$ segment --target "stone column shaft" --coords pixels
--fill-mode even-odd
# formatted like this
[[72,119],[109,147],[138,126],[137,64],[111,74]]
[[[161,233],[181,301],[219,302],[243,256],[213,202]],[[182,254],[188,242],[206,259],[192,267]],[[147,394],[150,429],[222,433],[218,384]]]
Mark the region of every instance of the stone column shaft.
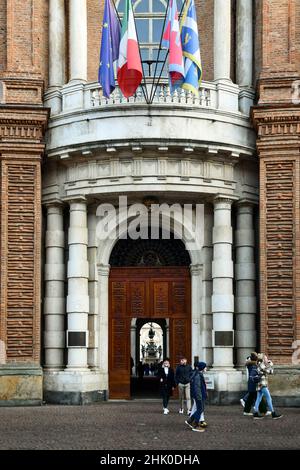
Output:
[[61,87],[65,82],[65,15],[64,0],[49,0],[49,87]]
[[91,212],[88,213],[88,248],[89,276],[88,286],[89,296],[89,312],[88,321],[89,337],[88,360],[88,366],[95,367],[99,365],[98,354],[98,286],[97,263],[97,251],[96,228],[97,220],[95,210],[91,209]]
[[256,345],[255,317],[256,311],[255,282],[254,247],[255,246],[253,224],[253,206],[249,203],[238,204],[237,212],[236,249],[236,263],[235,268],[236,290],[235,304],[236,306],[236,333],[237,365],[244,365],[246,358],[251,351],[255,349]]
[[192,357],[197,356],[204,358],[203,353],[203,347],[201,333],[201,322],[202,318],[201,311],[202,304],[201,306],[202,276],[202,266],[198,265],[191,265],[190,269],[191,275],[192,306]]
[[70,80],[87,81],[87,0],[70,0],[69,5],[69,25],[70,36],[69,40],[70,46]]
[[47,209],[47,227],[45,243],[46,249],[45,280],[45,300],[44,304],[45,326],[44,338],[45,354],[45,367],[62,369],[64,365],[65,329],[65,295],[64,290],[65,276],[64,253],[63,205],[50,205]]
[[232,200],[223,198],[216,198],[214,205],[213,249],[212,275],[213,285],[212,306],[213,320],[214,350],[214,367],[233,367],[233,352],[232,339],[234,303],[233,290],[233,276],[232,243],[231,210]]
[[204,244],[202,249],[203,259],[202,297],[202,315],[201,330],[203,349],[203,357],[205,362],[210,366],[213,364],[212,332],[213,327],[212,320],[213,320],[211,308],[212,288],[212,266],[213,252],[212,241],[213,219],[213,212],[210,206],[206,204],[205,209],[204,239]]
[[230,81],[231,50],[231,0],[214,0],[214,80],[226,79]]
[[[68,274],[68,290],[67,303],[68,325],[68,333],[70,339],[70,332],[84,335],[88,330],[89,297],[88,290],[88,285],[89,269],[87,257],[88,232],[87,227],[87,212],[86,203],[81,201],[72,201],[70,204],[70,221],[68,239],[69,249]],[[85,345],[76,344],[77,338],[74,343],[68,345],[68,368],[83,368],[87,367],[87,345],[88,339],[87,337]]]
[[244,87],[251,87],[253,79],[253,5],[252,0],[237,0],[236,27],[236,74],[237,84]]
[[108,352],[109,318],[108,314],[109,306],[109,277],[110,265],[98,265],[98,276],[99,282],[98,292],[99,304],[99,367],[101,376],[102,386],[103,391],[108,389],[108,367],[109,361]]

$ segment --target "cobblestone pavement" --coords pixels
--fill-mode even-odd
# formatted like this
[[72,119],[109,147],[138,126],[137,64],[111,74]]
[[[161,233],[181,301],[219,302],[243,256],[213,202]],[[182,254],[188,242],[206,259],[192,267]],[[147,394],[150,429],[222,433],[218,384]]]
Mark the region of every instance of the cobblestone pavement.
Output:
[[282,419],[274,420],[268,417],[258,421],[242,415],[242,408],[238,406],[208,406],[206,410],[206,419],[209,425],[204,433],[193,432],[184,422],[186,417],[178,414],[177,402],[170,402],[170,415],[163,415],[160,401],[137,401],[127,402],[108,402],[96,405],[82,406],[56,406],[0,408],[0,449],[42,449],[47,450],[74,449],[116,450],[120,449],[163,450],[236,449],[300,449],[300,408],[277,409],[285,415]]

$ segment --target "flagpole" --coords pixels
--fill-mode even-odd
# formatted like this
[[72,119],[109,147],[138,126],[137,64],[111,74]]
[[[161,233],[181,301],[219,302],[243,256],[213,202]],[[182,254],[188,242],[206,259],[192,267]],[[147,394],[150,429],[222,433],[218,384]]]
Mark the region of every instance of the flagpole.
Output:
[[[166,11],[164,19],[164,22],[161,35],[160,41],[157,58],[155,68],[153,79],[152,87],[151,89],[150,102],[151,104],[153,100],[156,92],[157,86],[156,87],[153,96],[152,95],[153,90],[155,82],[156,71],[160,53],[162,49],[161,44],[162,46],[162,40],[167,16],[170,0],[168,0]],[[165,64],[165,62],[164,61],[162,68],[162,70]],[[167,58],[168,54],[168,52],[166,55]]]
[[[134,20],[137,38],[139,52],[141,64],[142,64],[142,75],[144,86],[143,88],[143,83],[142,86],[141,86],[145,100],[147,104],[151,104],[150,103],[148,95],[147,85],[144,74],[144,70],[142,58],[141,54],[140,45],[137,28],[136,27],[136,22],[133,8],[132,6],[132,11]],[[145,92],[144,90],[145,87]],[[129,0],[131,1],[133,0]],[[145,93],[146,91],[146,95]]]
[[[167,58],[169,53],[167,53],[163,64],[162,67],[158,80],[156,84],[155,89],[153,94],[153,98],[154,98],[157,88],[158,85],[164,68]],[[178,20],[181,20],[182,13],[187,1],[189,0],[185,0],[182,6],[179,16]],[[161,42],[160,44],[160,50],[161,48]],[[168,1],[168,7],[169,5],[169,0]],[[167,12],[166,13],[167,15]]]
[[113,0],[111,0],[112,3],[116,14],[119,21],[120,25],[122,25],[120,17],[117,9],[115,5],[115,1]]

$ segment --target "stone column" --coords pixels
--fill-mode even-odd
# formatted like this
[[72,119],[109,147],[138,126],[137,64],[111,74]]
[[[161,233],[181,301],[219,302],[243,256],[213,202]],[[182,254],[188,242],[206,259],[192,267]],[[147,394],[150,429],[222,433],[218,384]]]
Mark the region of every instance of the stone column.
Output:
[[236,25],[236,76],[237,84],[243,87],[251,87],[253,79],[252,75],[253,73],[253,5],[252,0],[237,0]]
[[99,365],[101,380],[101,390],[108,390],[108,351],[109,343],[108,345],[109,331],[109,317],[108,313],[109,307],[109,279],[110,265],[98,264],[98,278],[99,286],[98,290],[99,302]]
[[214,367],[233,367],[233,317],[234,307],[233,284],[232,238],[231,215],[231,210],[232,200],[227,198],[217,197],[214,202],[213,252],[212,272],[213,286],[212,304],[213,324],[213,347]]
[[236,290],[235,302],[236,320],[236,333],[237,365],[244,365],[246,358],[252,350],[255,350],[256,344],[255,318],[256,310],[255,281],[254,246],[255,248],[253,224],[253,207],[251,203],[244,203],[238,204],[237,209],[236,249],[236,261],[235,268]]
[[88,329],[89,297],[88,292],[88,285],[89,269],[87,257],[88,229],[87,231],[87,209],[85,201],[79,199],[70,202],[70,216],[68,240],[69,250],[69,256],[67,276],[68,280],[67,312],[68,316],[68,368],[87,368]]
[[217,80],[223,79],[230,80],[231,50],[231,0],[214,0],[214,79]]
[[69,28],[70,34],[69,38],[70,50],[70,81],[87,81],[87,4],[86,0],[69,0]]
[[204,358],[203,353],[203,348],[201,334],[201,319],[202,315],[201,308],[202,276],[202,266],[197,264],[195,265],[191,265],[190,269],[191,275],[191,281],[192,303],[192,357],[197,356]]
[[91,367],[98,367],[98,292],[98,284],[97,261],[97,251],[96,228],[97,221],[96,216],[96,208],[90,207],[88,214],[88,248],[87,252],[89,265],[89,278],[88,282],[89,302],[89,310],[88,323],[89,337],[88,360],[88,365]]
[[61,87],[65,82],[65,15],[64,0],[50,0],[49,3],[49,87]]
[[62,369],[64,365],[65,332],[65,294],[64,290],[65,276],[64,253],[63,205],[58,203],[54,203],[47,206],[47,228],[45,241],[46,253],[45,276],[45,292],[44,307],[45,323],[44,327],[45,367],[47,368]]
[[211,307],[212,291],[212,266],[213,252],[212,241],[213,219],[213,211],[211,206],[205,203],[204,226],[204,242],[202,250],[203,260],[202,292],[202,315],[201,330],[203,349],[203,357],[205,362],[210,366],[212,365],[213,361],[212,336],[213,322]]

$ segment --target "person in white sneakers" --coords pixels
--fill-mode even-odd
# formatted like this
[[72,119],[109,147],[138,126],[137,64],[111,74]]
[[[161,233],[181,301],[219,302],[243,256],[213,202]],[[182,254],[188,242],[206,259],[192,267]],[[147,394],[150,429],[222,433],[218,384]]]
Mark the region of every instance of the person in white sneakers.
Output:
[[172,393],[176,386],[175,380],[174,371],[170,366],[169,358],[165,358],[161,368],[158,375],[159,377],[160,391],[163,401],[163,413],[168,415],[169,411],[168,406],[170,395],[171,397]]

